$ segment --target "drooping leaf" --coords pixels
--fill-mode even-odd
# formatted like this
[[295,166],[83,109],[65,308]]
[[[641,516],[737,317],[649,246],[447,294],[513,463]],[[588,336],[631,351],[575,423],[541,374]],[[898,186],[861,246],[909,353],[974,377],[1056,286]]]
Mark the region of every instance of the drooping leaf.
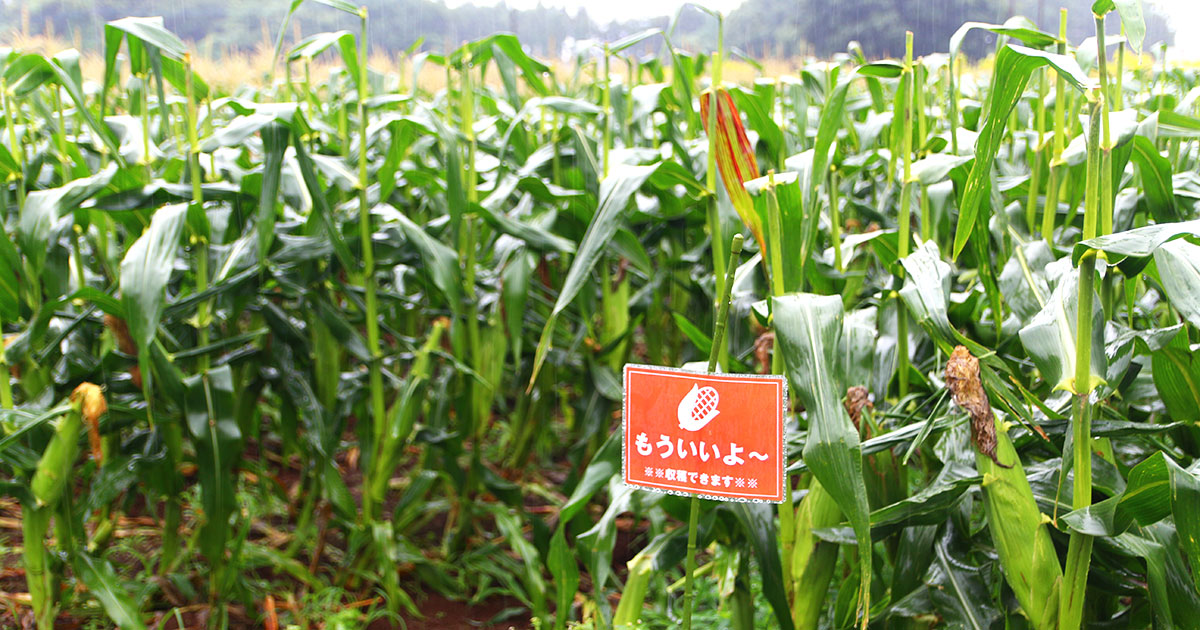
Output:
[[1041,66],[1052,65],[1072,85],[1082,90],[1092,82],[1074,60],[1068,57],[1013,45],[1002,47],[997,55],[995,63],[995,87],[989,95],[988,114],[976,143],[974,162],[962,194],[952,256],[957,259],[979,221],[979,213],[990,191],[991,171],[1011,113],[1021,98],[1031,73]]
[[1190,323],[1194,326],[1200,327],[1200,246],[1184,240],[1173,240],[1164,243],[1155,250],[1153,255],[1166,296],[1172,306]]
[[1093,3],[1092,10],[1093,14],[1102,16],[1116,8],[1121,17],[1121,20],[1125,28],[1125,35],[1134,51],[1140,53],[1146,30],[1141,0],[1097,0]]
[[868,623],[870,613],[871,553],[869,509],[863,473],[860,437],[840,400],[845,390],[840,377],[830,367],[839,365],[840,339],[842,333],[843,307],[840,296],[820,296],[808,294],[790,294],[771,298],[772,314],[777,340],[784,355],[790,382],[809,415],[809,430],[803,453],[807,466],[835,499],[853,527],[859,548],[861,577],[860,606],[863,611],[863,627]]
[[72,567],[82,583],[87,587],[88,592],[99,600],[107,616],[122,630],[145,630],[146,626],[142,620],[138,608],[130,595],[123,587],[119,578],[107,560],[97,559],[85,552],[77,552],[73,557]]
[[155,336],[164,306],[166,285],[169,281],[189,204],[174,204],[159,209],[155,212],[147,229],[127,251],[120,265],[120,283],[122,299],[130,332],[140,351],[146,349]]
[[554,306],[539,340],[529,384],[531,388],[546,357],[550,344],[557,318],[576,296],[621,224],[621,214],[637,191],[656,170],[658,165],[643,166],[621,165],[614,167],[610,174],[601,184],[599,205],[580,244]]
[[271,123],[262,128],[263,147],[265,156],[258,211],[257,225],[259,265],[265,265],[274,236],[277,215],[276,204],[284,155],[289,143],[290,128],[276,123]]

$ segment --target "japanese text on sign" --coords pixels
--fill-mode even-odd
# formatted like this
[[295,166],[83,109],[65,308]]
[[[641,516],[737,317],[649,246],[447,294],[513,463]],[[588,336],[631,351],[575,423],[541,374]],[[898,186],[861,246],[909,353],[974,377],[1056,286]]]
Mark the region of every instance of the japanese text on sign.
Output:
[[653,366],[627,365],[624,372],[624,481],[630,485],[651,490],[703,495],[714,498],[779,502],[783,499],[783,431],[786,384],[782,376],[707,374]]

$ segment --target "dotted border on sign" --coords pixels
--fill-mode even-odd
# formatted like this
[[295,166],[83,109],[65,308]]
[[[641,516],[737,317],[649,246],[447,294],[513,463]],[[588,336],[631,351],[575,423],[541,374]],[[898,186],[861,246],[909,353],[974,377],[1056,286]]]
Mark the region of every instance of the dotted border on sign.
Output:
[[784,497],[778,500],[714,495],[643,485],[628,481],[627,460],[627,378],[627,373],[630,368],[638,368],[659,371],[677,372],[697,376],[734,376],[740,378],[753,378],[780,382],[782,386],[782,405],[780,409],[780,419],[782,428],[781,447],[784,456],[780,458],[780,478],[785,486],[788,482],[786,466],[788,441],[787,436],[787,411],[789,407],[789,390],[786,376],[780,375],[748,374],[716,372],[711,373],[681,368],[640,364],[625,364],[622,371],[621,443],[622,449],[621,465],[622,481],[626,486],[640,490],[685,497],[695,497],[714,501],[771,504],[783,504],[787,495],[785,487]]

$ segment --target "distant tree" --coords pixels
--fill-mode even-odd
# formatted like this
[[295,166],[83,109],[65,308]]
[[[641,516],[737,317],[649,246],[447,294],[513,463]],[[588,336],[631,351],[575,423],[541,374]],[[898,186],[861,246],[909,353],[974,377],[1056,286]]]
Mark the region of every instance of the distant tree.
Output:
[[[1057,32],[1057,7],[1069,7],[1069,38],[1074,45],[1095,32],[1088,0],[747,0],[726,17],[726,44],[752,55],[790,57],[809,55],[824,57],[846,50],[847,43],[856,39],[870,58],[902,56],[905,30],[912,30],[917,55],[947,50],[950,36],[966,21],[1001,22],[1017,12],[1034,20],[1046,31]],[[716,25],[711,16],[695,8],[685,8],[677,16],[596,25],[582,7],[573,16],[560,8],[540,6],[527,10],[511,10],[500,4],[484,5],[466,4],[450,9],[439,0],[354,0],[370,11],[370,38],[372,47],[392,52],[405,49],[422,36],[425,50],[439,52],[498,31],[515,32],[534,55],[553,56],[566,38],[612,41],[648,27],[673,28],[672,40],[680,48],[697,51],[710,51],[716,43]],[[97,50],[102,47],[104,22],[131,15],[162,15],[167,28],[213,54],[271,44],[291,0],[197,0],[163,2],[154,0],[17,0],[16,5],[27,14],[33,32],[51,31],[60,37],[79,40],[82,47]],[[303,36],[339,29],[358,30],[357,18],[308,1],[299,10],[293,20]],[[1156,5],[1146,2],[1147,44],[1171,40],[1173,36]],[[993,51],[996,39],[992,33],[976,32],[964,41],[964,51],[975,58]],[[655,38],[632,52],[639,54],[662,53],[662,42]],[[0,0],[0,14],[19,16],[11,0]],[[21,18],[5,21],[9,30],[23,27]],[[1117,33],[1116,17],[1110,17],[1108,32]],[[294,43],[293,33],[286,33],[285,42]]]

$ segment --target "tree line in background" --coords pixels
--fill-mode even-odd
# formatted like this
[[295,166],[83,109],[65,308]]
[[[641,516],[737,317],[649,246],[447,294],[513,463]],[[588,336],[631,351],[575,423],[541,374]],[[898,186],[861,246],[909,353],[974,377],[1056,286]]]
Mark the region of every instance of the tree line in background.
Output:
[[[1069,38],[1076,43],[1094,32],[1090,0],[856,0],[830,3],[814,0],[748,0],[727,17],[726,44],[752,58],[789,58],[807,55],[825,57],[845,50],[849,41],[859,42],[868,58],[897,57],[903,53],[903,32],[912,30],[917,54],[947,50],[949,37],[966,21],[999,22],[1007,15],[1024,15],[1049,32],[1057,31],[1058,7],[1069,8]],[[686,8],[675,16],[597,24],[583,8],[573,15],[560,8],[509,9],[502,4],[487,6],[467,5],[451,8],[437,0],[358,0],[370,13],[370,41],[374,48],[391,52],[404,51],[422,39],[421,49],[439,53],[498,31],[514,32],[532,53],[548,58],[574,54],[570,42],[611,41],[652,26],[672,30],[674,42],[685,47],[708,48],[716,38],[714,19],[696,8]],[[292,0],[261,0],[254,2],[230,2],[226,0],[153,1],[149,0],[0,0],[0,7],[17,19],[8,20],[8,27],[34,34],[50,34],[69,39],[86,49],[99,50],[104,22],[128,15],[163,15],[165,27],[196,43],[199,50],[216,58],[228,51],[250,49],[261,43],[270,44]],[[359,28],[354,17],[306,5],[297,10],[288,37],[332,30]],[[1147,44],[1173,40],[1166,18],[1149,2],[1146,6]],[[975,58],[994,49],[994,35],[984,32],[967,37],[962,50]],[[661,41],[654,37],[633,51],[640,54],[658,54]]]

